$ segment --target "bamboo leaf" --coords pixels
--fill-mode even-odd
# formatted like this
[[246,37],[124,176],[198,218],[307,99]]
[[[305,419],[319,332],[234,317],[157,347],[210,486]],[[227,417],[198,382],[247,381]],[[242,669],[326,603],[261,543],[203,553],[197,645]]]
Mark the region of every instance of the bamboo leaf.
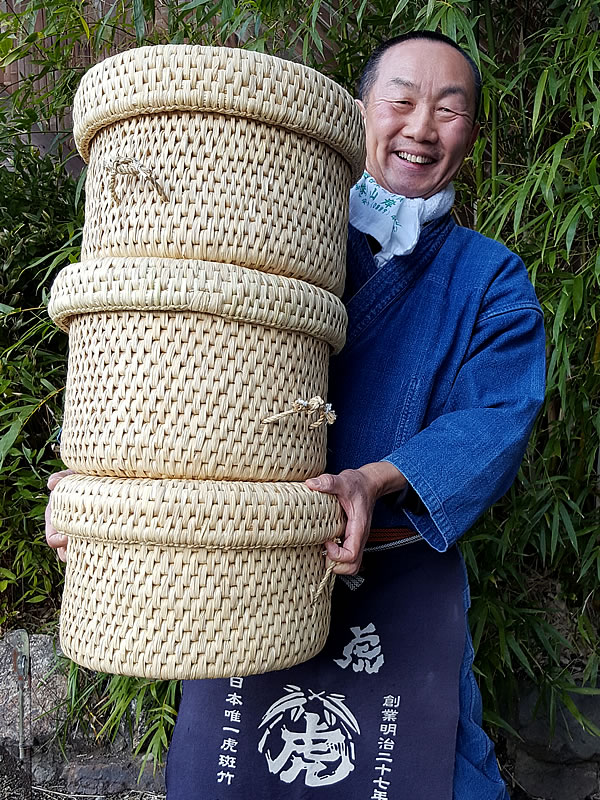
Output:
[[523,740],[520,734],[502,717],[498,714],[492,711],[486,710],[483,715],[486,724],[501,728],[506,731],[517,740]]
[[390,23],[394,22],[397,17],[405,10],[410,0],[399,0],[390,19]]
[[[582,714],[573,701],[566,693],[561,697],[565,706],[576,720],[582,725],[582,727],[595,736],[600,737],[600,728],[596,725],[588,718],[583,714]],[[568,691],[572,691],[570,687]]]
[[76,186],[74,204],[76,209],[78,207],[80,198],[85,182],[87,174],[87,165],[85,165],[81,172]]
[[535,131],[539,116],[541,105],[548,76],[548,67],[542,73],[538,82],[535,95],[532,119],[532,135]]
[[209,5],[213,0],[192,0],[181,7],[181,11],[188,11],[193,10],[201,6]]
[[560,515],[574,550],[577,554],[579,551],[578,546],[577,535],[570,517],[568,511],[562,503],[559,506]]
[[580,274],[574,277],[572,290],[573,294],[573,316],[576,318],[583,304],[583,296],[584,286],[583,275]]
[[2,467],[6,456],[14,444],[23,427],[31,415],[36,409],[35,405],[20,408],[16,417],[6,432],[0,440],[0,467]]
[[571,254],[570,253],[575,236],[576,231],[578,226],[581,213],[581,207],[579,207],[579,213],[575,213],[572,218],[566,233],[565,240],[567,255]]
[[532,679],[535,680],[535,675],[533,671],[529,660],[522,648],[515,638],[514,634],[510,633],[507,637],[507,642],[512,651],[515,653],[521,665]]
[[[362,0],[359,8],[357,14],[357,25],[360,27],[367,4],[368,0]],[[390,20],[392,22],[396,15],[396,8]]]
[[572,207],[559,227],[555,237],[559,239],[564,236],[567,249],[567,253],[569,253],[581,213],[581,206],[578,202],[573,208]]
[[317,30],[310,28],[310,34],[312,39],[320,54],[322,55],[324,54],[323,45],[321,38]]
[[563,285],[561,296],[554,320],[553,329],[553,337],[554,341],[558,340],[560,332],[567,309],[571,302],[571,295],[567,288]]
[[133,17],[136,39],[136,43],[139,45],[143,44],[146,33],[146,28],[142,0],[133,0]]
[[588,166],[588,175],[590,184],[594,189],[600,197],[600,183],[597,170],[598,156],[599,155],[595,155],[591,160]]
[[552,516],[551,523],[551,558],[554,559],[559,540],[559,536],[560,516],[558,510],[558,504],[555,504]]
[[315,31],[319,12],[321,4],[320,0],[313,0],[310,18],[310,22],[312,31]]

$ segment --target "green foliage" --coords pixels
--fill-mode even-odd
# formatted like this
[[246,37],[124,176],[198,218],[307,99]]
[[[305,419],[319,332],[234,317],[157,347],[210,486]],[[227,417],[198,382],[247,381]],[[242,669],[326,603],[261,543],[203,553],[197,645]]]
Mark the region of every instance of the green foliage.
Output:
[[[576,4],[555,4],[543,26],[521,42],[517,62],[506,79],[499,65],[494,71],[495,90],[488,101],[496,106],[497,164],[477,186],[479,227],[486,234],[504,240],[528,265],[544,310],[548,335],[548,381],[546,401],[517,483],[470,536],[464,550],[475,578],[472,621],[479,647],[479,663],[488,700],[507,703],[518,677],[523,672],[546,690],[551,711],[559,698],[569,707],[574,683],[597,687],[599,654],[597,588],[600,572],[598,480],[600,415],[600,381],[598,371],[598,282],[600,275],[600,230],[597,224],[600,200],[596,166],[600,146],[598,100],[600,65],[597,25],[600,3],[583,1]],[[496,43],[496,52],[508,52],[512,31]],[[494,31],[504,31],[503,25],[494,24]]]
[[[243,46],[298,60],[324,71],[352,90],[364,59],[379,41],[414,27],[440,29],[470,49],[481,65],[484,78],[482,134],[460,177],[458,213],[462,221],[506,242],[528,265],[546,315],[548,335],[548,388],[546,401],[516,484],[464,540],[463,548],[472,579],[472,625],[488,721],[509,728],[505,715],[518,681],[523,675],[545,688],[551,717],[560,699],[580,719],[573,696],[597,687],[600,650],[598,640],[600,561],[599,520],[600,349],[599,294],[600,264],[600,187],[598,181],[600,98],[599,0],[516,5],[505,0],[342,0],[334,4],[315,0],[302,6],[285,0],[203,0],[90,4],[84,0],[32,0],[18,13],[0,14],[0,65],[28,57],[40,71],[21,81],[15,94],[0,101],[4,133],[0,133],[0,173],[0,247],[5,316],[0,423],[3,493],[0,569],[0,617],[19,612],[29,603],[50,597],[58,577],[54,561],[42,544],[39,517],[45,503],[44,478],[58,464],[50,446],[58,425],[65,341],[44,318],[45,291],[60,264],[76,258],[81,222],[80,189],[56,160],[38,158],[22,139],[33,125],[64,114],[83,70],[82,41],[92,62],[112,51],[147,43],[182,42]],[[131,721],[132,700],[149,714],[143,746],[158,760],[174,717],[175,686],[99,676],[90,679],[73,667],[72,713],[105,716],[96,731],[112,732],[123,716]],[[53,91],[44,88],[50,75]]]
[[135,743],[134,754],[142,753],[142,771],[149,761],[155,768],[162,763],[176,719],[179,685],[177,681],[154,681],[90,672],[63,657],[58,663],[58,669],[67,676],[66,713],[56,736],[64,747],[75,732],[92,735],[100,742],[112,742],[119,733],[129,734],[130,740]]
[[3,302],[0,308],[0,389],[2,400],[0,411],[0,520],[0,625],[16,614],[35,613],[32,604],[42,604],[45,611],[57,604],[60,573],[56,560],[45,544],[42,521],[47,498],[45,487],[48,474],[61,466],[53,447],[61,413],[61,394],[65,378],[65,337],[50,323],[45,310],[47,288],[52,275],[61,264],[76,255],[82,214],[74,208],[74,183],[65,173],[64,168],[49,157],[43,158],[27,142],[27,120],[10,117],[4,108],[4,135],[0,141],[0,288]]

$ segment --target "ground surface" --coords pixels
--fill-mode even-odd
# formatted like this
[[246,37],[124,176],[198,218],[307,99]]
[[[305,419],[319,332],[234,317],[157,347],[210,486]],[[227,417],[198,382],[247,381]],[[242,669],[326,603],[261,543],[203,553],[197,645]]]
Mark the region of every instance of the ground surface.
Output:
[[[118,794],[100,795],[85,793],[73,793],[60,784],[39,787],[35,785],[29,788],[26,776],[26,772],[17,760],[4,750],[0,748],[0,800],[165,800],[165,794],[132,790]],[[539,800],[533,798],[515,787],[511,792],[511,800]]]
[[100,795],[85,793],[73,793],[61,785],[37,786],[29,786],[27,772],[17,759],[13,758],[6,750],[0,747],[0,800],[157,800],[164,800],[165,796],[157,793],[132,790],[118,794]]

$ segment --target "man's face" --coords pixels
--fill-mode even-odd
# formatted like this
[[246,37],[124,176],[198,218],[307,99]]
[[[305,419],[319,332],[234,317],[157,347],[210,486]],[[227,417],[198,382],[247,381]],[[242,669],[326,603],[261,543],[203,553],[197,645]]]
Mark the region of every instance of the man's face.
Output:
[[480,127],[474,124],[475,90],[472,72],[465,58],[452,47],[442,42],[421,39],[404,41],[386,51],[379,62],[376,80],[364,103],[358,102],[366,124],[367,170],[378,183],[389,191],[409,197],[429,197],[446,187],[458,171],[465,157],[471,151]]

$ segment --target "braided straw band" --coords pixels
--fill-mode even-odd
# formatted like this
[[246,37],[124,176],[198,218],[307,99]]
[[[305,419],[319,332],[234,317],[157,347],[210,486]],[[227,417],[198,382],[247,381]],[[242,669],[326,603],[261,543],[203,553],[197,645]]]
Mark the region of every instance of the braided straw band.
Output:
[[233,265],[200,261],[153,258],[103,258],[67,265],[58,275],[52,287],[48,313],[58,326],[67,332],[72,317],[88,313],[133,310],[184,311],[209,314],[240,322],[254,323],[277,329],[306,334],[327,343],[336,354],[344,345],[347,316],[343,303],[331,293],[302,281]]
[[344,527],[344,514],[337,499],[330,495],[309,489],[304,483],[279,481],[267,482],[110,478],[70,474],[59,482],[52,495],[52,525],[71,537],[100,542],[150,544],[195,549],[243,550],[260,548],[303,547],[317,546],[321,552],[323,544],[341,535]]
[[332,577],[321,552],[324,541],[340,534],[345,522],[337,500],[293,483],[250,484],[244,483],[100,479],[74,475],[64,478],[53,492],[52,515],[54,526],[70,535],[66,578],[61,613],[61,648],[74,661],[93,670],[158,679],[192,679],[247,675],[291,667],[314,656],[325,644],[329,626]]
[[258,120],[309,136],[325,143],[342,155],[351,166],[354,184],[362,173],[365,154],[364,127],[360,113],[350,94],[332,80],[307,67],[272,56],[246,50],[188,45],[163,45],[129,50],[109,58],[92,67],[84,76],[75,97],[73,109],[74,134],[78,149],[85,161],[89,160],[89,144],[98,130],[120,120],[137,115],[176,111],[215,112]]

